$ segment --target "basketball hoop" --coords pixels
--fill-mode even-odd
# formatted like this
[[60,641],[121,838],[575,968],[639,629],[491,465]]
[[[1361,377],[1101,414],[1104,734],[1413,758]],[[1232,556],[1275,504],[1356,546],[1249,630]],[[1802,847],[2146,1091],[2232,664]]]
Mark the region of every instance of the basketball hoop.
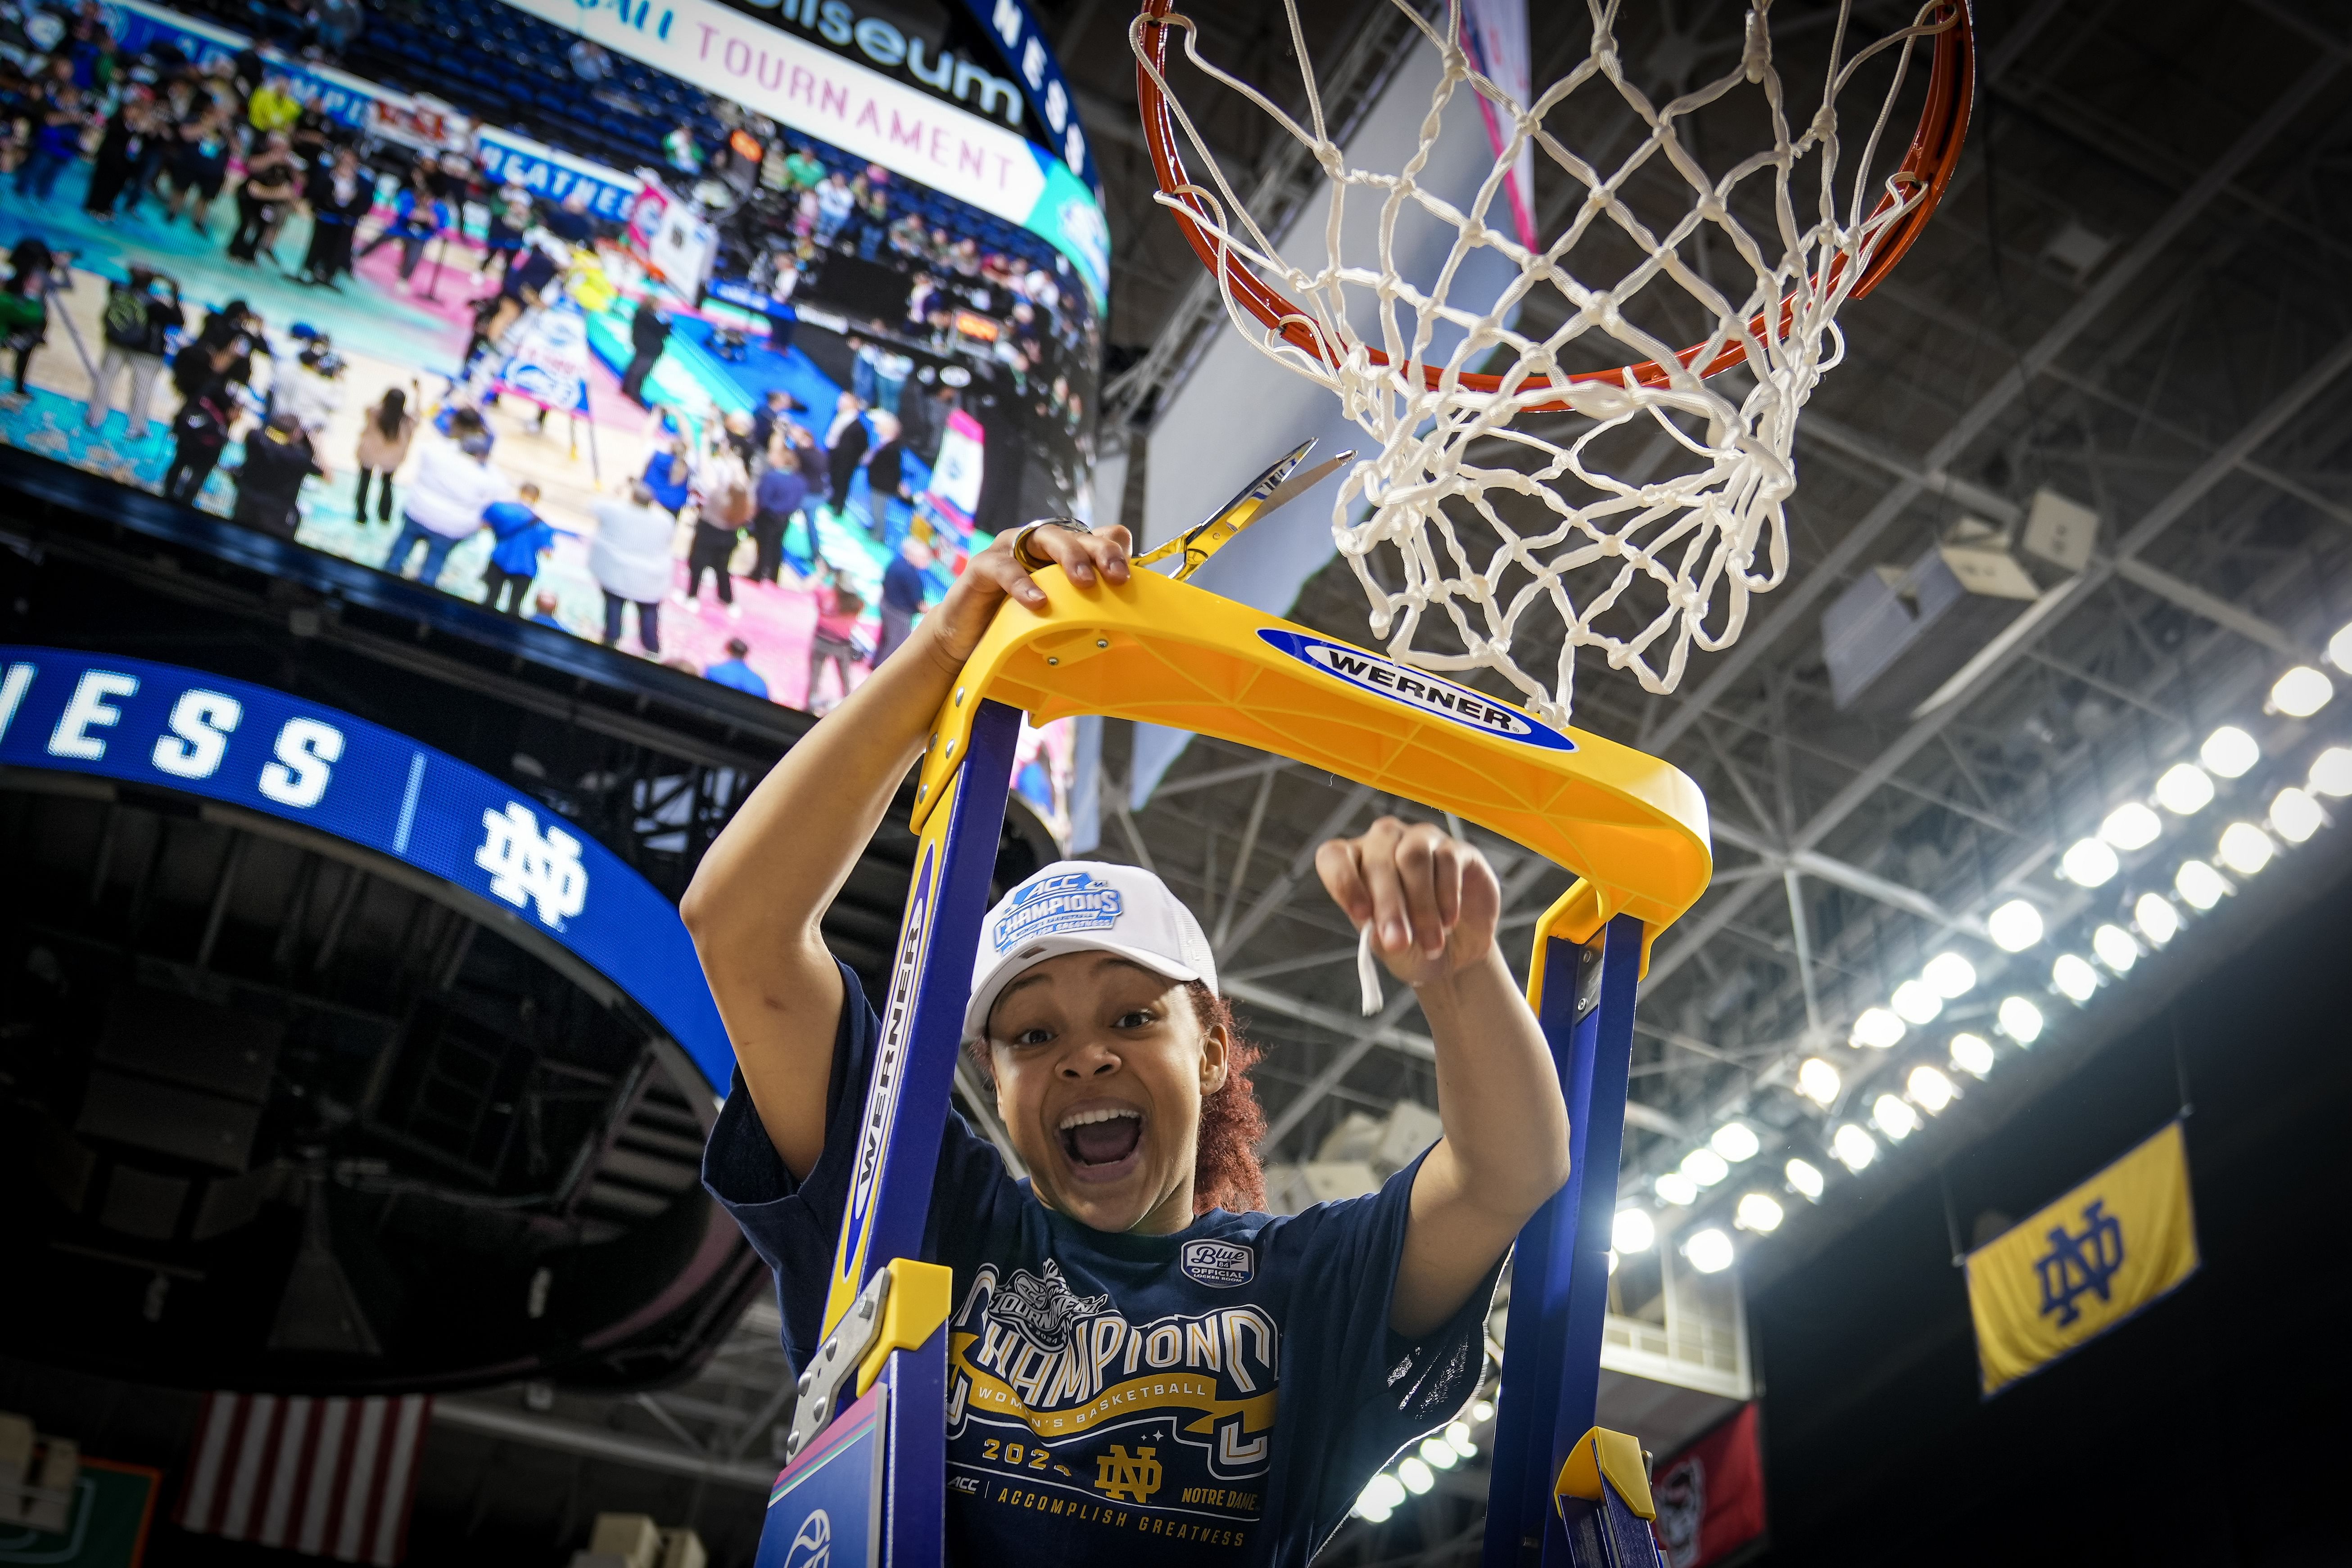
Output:
[[[1304,89],[1303,123],[1251,84],[1202,57],[1196,28],[1166,0],[1146,0],[1130,31],[1145,132],[1164,205],[1218,284],[1233,324],[1267,357],[1329,388],[1374,442],[1340,487],[1332,530],[1368,595],[1372,629],[1394,658],[1435,671],[1495,670],[1549,723],[1569,721],[1577,648],[1594,647],[1654,693],[1675,689],[1693,647],[1715,651],[1740,635],[1749,599],[1784,579],[1795,419],[1821,375],[1843,356],[1837,310],[1874,286],[1916,240],[1958,166],[1974,89],[1969,0],[1928,0],[1909,25],[1847,54],[1851,0],[1837,10],[1818,110],[1792,130],[1768,26],[1769,0],[1753,0],[1734,68],[1658,107],[1627,79],[1617,52],[1615,0],[1588,0],[1593,39],[1582,58],[1523,107],[1473,66],[1461,43],[1460,0],[1435,24],[1395,0],[1442,64],[1413,157],[1396,174],[1355,168],[1329,135],[1295,0],[1284,2]],[[1181,31],[1188,62],[1275,120],[1324,170],[1333,207],[1318,232],[1335,253],[1308,269],[1287,259],[1236,194],[1167,79],[1171,37]],[[1527,147],[1584,194],[1541,250],[1488,224],[1506,179]],[[1502,142],[1466,211],[1419,180],[1455,101],[1487,106]],[[1720,174],[1710,174],[1680,133],[1699,111],[1758,97],[1769,142]],[[1564,144],[1547,119],[1609,94],[1646,132],[1606,170]],[[1681,471],[1637,481],[1613,474],[1593,443],[1647,419]],[[1930,55],[1917,128],[1903,160],[1871,190],[1874,160],[1922,47]],[[1451,248],[1433,282],[1402,277],[1394,244],[1399,215],[1452,226]],[[1843,170],[1837,99],[1870,65],[1890,77],[1851,171]],[[1700,341],[1680,349],[1625,310],[1654,285],[1715,323]],[[1653,228],[1625,201],[1624,185],[1667,170],[1685,184],[1691,205],[1672,226]],[[1490,308],[1448,304],[1446,290],[1477,251],[1501,254],[1517,274]],[[1548,682],[1519,668],[1510,649],[1546,604],[1562,624],[1557,668]],[[1594,285],[1570,269],[1579,246],[1629,243],[1640,259],[1612,285]],[[1341,256],[1343,204],[1360,191],[1381,205],[1375,256]],[[1537,338],[1508,325],[1529,297],[1548,289],[1567,307],[1561,325]],[[1591,337],[1631,349],[1631,363],[1574,372],[1562,363]],[[1717,267],[1745,265],[1754,285],[1738,297],[1716,286],[1699,252],[1712,238]],[[1431,610],[1443,610],[1459,650],[1413,646]],[[1384,546],[1402,555],[1402,584],[1388,586],[1368,563]],[[1350,321],[1350,300],[1378,300],[1379,329],[1364,334]],[[1522,417],[1566,412],[1581,423],[1547,435]],[[1480,563],[1465,533],[1475,518],[1496,540]],[[1708,382],[1740,365],[1753,380],[1744,392]],[[1536,504],[1511,503],[1517,527],[1494,503],[1506,491]],[[1473,456],[1475,443],[1496,443],[1507,460]],[[1431,346],[1441,327],[1459,339],[1440,355]],[[1208,174],[1193,179],[1181,141]]]

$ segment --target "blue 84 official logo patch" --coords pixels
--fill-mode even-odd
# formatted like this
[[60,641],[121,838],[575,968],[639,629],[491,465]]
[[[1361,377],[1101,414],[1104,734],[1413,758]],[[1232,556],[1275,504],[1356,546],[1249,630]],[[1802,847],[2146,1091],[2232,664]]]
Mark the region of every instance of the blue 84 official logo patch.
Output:
[[1179,1266],[1181,1272],[1198,1283],[1219,1288],[1232,1288],[1247,1284],[1254,1277],[1254,1248],[1247,1245],[1204,1238],[1188,1242],[1181,1249]]

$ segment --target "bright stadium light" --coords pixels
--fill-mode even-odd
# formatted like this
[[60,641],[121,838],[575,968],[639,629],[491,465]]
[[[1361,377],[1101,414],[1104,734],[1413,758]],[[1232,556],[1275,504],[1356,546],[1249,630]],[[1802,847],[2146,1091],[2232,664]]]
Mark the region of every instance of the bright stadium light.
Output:
[[1617,1212],[1612,1221],[1612,1240],[1613,1249],[1621,1254],[1646,1251],[1654,1245],[1656,1232],[1654,1219],[1644,1209],[1626,1208]]
[[1679,1173],[1701,1188],[1712,1187],[1728,1176],[1728,1163],[1710,1148],[1702,1147],[1692,1150],[1685,1155],[1679,1164]]
[[1735,1247],[1729,1235],[1718,1227],[1710,1226],[1696,1233],[1684,1243],[1683,1252],[1692,1267],[1702,1273],[1718,1273],[1729,1268],[1734,1261]]
[[1992,942],[2005,952],[2020,952],[2039,943],[2043,939],[2044,924],[2041,913],[2035,906],[2021,898],[2000,905],[1987,916],[1987,931]]
[[1938,1114],[1958,1097],[1958,1090],[1948,1076],[1932,1065],[1922,1064],[1914,1068],[1906,1079],[1906,1089],[1909,1098],[1930,1114]]
[[1809,1162],[1800,1158],[1791,1158],[1783,1169],[1790,1187],[1810,1201],[1818,1202],[1825,1189],[1825,1180],[1822,1172]]
[[1908,1103],[1895,1095],[1889,1093],[1879,1096],[1873,1105],[1872,1121],[1892,1140],[1899,1142],[1922,1125],[1917,1113]]
[[2208,864],[2198,859],[2182,862],[2176,873],[2174,889],[2183,900],[2200,911],[2211,910],[2231,889],[2226,880]]
[[1743,1122],[1730,1121],[1717,1129],[1709,1139],[1709,1146],[1725,1160],[1733,1163],[1744,1163],[1760,1152],[1760,1141],[1754,1130]]
[[2013,995],[2003,999],[1997,1011],[1997,1022],[2000,1031],[2022,1046],[2031,1046],[2042,1034],[2045,1024],[2041,1010],[2026,997]]
[[2179,917],[2170,903],[2159,894],[2151,891],[2141,895],[2133,908],[2134,920],[2143,935],[2158,947],[2165,946],[2180,929]]
[[2165,809],[2178,816],[2190,816],[2210,805],[2216,793],[2211,778],[2204,770],[2192,763],[2184,763],[2174,765],[2159,776],[2155,786],[2156,798]]
[[2258,743],[2243,730],[2235,726],[2222,726],[2212,732],[2200,746],[2200,758],[2207,771],[2226,779],[2234,779],[2243,775],[2258,763],[2261,754]]
[[1944,999],[1956,999],[1970,992],[1979,982],[1978,973],[1972,963],[1959,952],[1946,951],[1930,959],[1922,970],[1920,979]]
[[2243,876],[2252,876],[2265,868],[2276,854],[2276,846],[2267,834],[2251,823],[2239,822],[2231,824],[2221,834],[2217,847],[2218,857],[2227,868]]
[[1858,1173],[1871,1164],[1877,1153],[1877,1144],[1861,1126],[1846,1122],[1838,1128],[1832,1138],[1831,1152],[1852,1172]]
[[2097,973],[2087,960],[2075,953],[2063,953],[2053,963],[2052,984],[2062,994],[2078,1004],[2087,1002],[2098,988],[2100,982]]
[[1474,1440],[1470,1425],[1459,1420],[1448,1424],[1442,1436],[1460,1458],[1475,1458],[1479,1450]]
[[2352,795],[2352,748],[2332,746],[2322,752],[2314,761],[2308,777],[2309,787],[2313,792],[2338,798]]
[[1427,1494],[1434,1486],[1434,1475],[1430,1466],[1416,1456],[1409,1456],[1397,1463],[1396,1474],[1407,1490],[1416,1495]]
[[2093,934],[2092,944],[2095,956],[2111,970],[2120,973],[2127,972],[2140,954],[2139,945],[2130,933],[2118,925],[2107,923],[2098,927]]
[[1740,1198],[1735,1213],[1735,1223],[1738,1227],[1758,1234],[1767,1234],[1778,1228],[1784,1219],[1784,1210],[1780,1203],[1767,1194],[1759,1192],[1749,1192]]
[[1922,979],[1906,980],[1896,986],[1890,999],[1891,1008],[1909,1025],[1927,1024],[1941,1013],[1944,998]]
[[1366,1486],[1360,1496],[1359,1509],[1376,1522],[1402,1503],[1408,1495],[1402,1482],[1392,1474],[1383,1471],[1375,1476]]
[[1986,1078],[1996,1062],[1992,1045],[1974,1033],[1963,1033],[1954,1037],[1949,1045],[1949,1056],[1955,1067],[1979,1079]]
[[2324,815],[2316,800],[2303,789],[2291,786],[2283,790],[2274,797],[2268,813],[2268,820],[2272,829],[2289,843],[2301,844],[2312,837],[2324,824]]
[[1842,1086],[1842,1078],[1835,1067],[1821,1058],[1811,1058],[1801,1064],[1797,1074],[1797,1090],[1805,1098],[1824,1108],[1835,1100]]
[[1469,1412],[1471,1423],[1475,1426],[1485,1425],[1494,1419],[1496,1410],[1492,1402],[1483,1398],[1474,1402]]
[[2096,888],[2112,879],[2120,870],[2120,861],[2114,847],[2100,838],[2085,837],[2076,841],[2066,848],[2061,859],[2061,872],[2071,881],[2086,888]]
[[1695,1202],[1698,1195],[1698,1186],[1678,1172],[1667,1172],[1657,1176],[1653,1183],[1654,1190],[1659,1198],[1667,1203],[1680,1206],[1686,1206]]
[[1435,1470],[1449,1469],[1458,1463],[1462,1458],[1440,1435],[1423,1439],[1417,1449],[1419,1457]]
[[2144,803],[2134,801],[2118,805],[2102,820],[2099,837],[2117,849],[2127,852],[2146,847],[2161,835],[2161,819]]
[[1865,1009],[1855,1020],[1850,1032],[1850,1044],[1883,1049],[1891,1047],[1904,1038],[1907,1026],[1898,1015],[1887,1007],[1874,1006]]
[[2308,718],[2325,707],[2333,697],[2333,683],[2324,672],[2309,665],[2298,665],[2284,672],[2273,684],[2270,696],[2271,705],[2280,712],[2295,719]]

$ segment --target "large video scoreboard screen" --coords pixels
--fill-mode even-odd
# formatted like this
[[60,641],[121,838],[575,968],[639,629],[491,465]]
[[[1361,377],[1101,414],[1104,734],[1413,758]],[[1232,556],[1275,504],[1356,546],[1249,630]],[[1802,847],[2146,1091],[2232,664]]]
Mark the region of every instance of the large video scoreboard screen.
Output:
[[[1019,1],[676,0],[210,0],[173,6],[117,0],[27,8],[0,26],[0,236],[10,248],[0,294],[0,440],[281,537],[787,705],[822,710],[870,669],[990,534],[1032,517],[1093,511],[1089,485],[1108,253],[1091,158],[1058,71]],[[1023,789],[1051,820],[1066,821],[1066,737],[1031,736]]]

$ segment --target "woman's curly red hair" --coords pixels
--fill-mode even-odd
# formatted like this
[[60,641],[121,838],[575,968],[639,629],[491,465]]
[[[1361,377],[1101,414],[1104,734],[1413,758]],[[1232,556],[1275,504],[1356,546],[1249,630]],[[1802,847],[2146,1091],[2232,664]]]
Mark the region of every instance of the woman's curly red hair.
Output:
[[[1228,1039],[1225,1082],[1216,1090],[1202,1097],[1196,1142],[1193,1208],[1195,1218],[1217,1207],[1238,1212],[1263,1210],[1267,1203],[1263,1169],[1255,1151],[1266,1127],[1249,1072],[1263,1058],[1264,1047],[1245,1037],[1227,1002],[1197,980],[1183,987],[1203,1037],[1222,1026]],[[992,1066],[985,1040],[969,1041],[965,1048],[992,1084]]]

